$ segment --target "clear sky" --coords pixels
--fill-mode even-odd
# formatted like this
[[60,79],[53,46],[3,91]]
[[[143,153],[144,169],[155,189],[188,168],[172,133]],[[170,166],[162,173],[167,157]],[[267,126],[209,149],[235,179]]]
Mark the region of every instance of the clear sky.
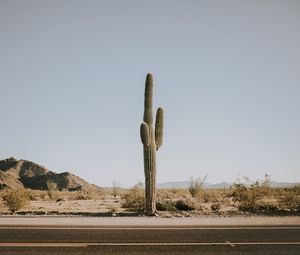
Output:
[[187,180],[192,176],[207,176],[207,182],[235,181],[237,177],[248,176],[253,179],[261,178],[268,172],[274,181],[300,181],[300,1],[252,0],[239,1],[191,0],[184,1],[138,0],[134,1],[48,0],[0,0],[0,158],[12,156],[37,162],[56,172],[70,171],[93,183],[102,186],[111,186],[114,179],[126,188],[144,179],[142,152],[139,129],[143,113],[144,80],[147,72],[151,72],[155,78],[154,105],[165,108],[165,120],[164,143],[158,154],[158,182]]

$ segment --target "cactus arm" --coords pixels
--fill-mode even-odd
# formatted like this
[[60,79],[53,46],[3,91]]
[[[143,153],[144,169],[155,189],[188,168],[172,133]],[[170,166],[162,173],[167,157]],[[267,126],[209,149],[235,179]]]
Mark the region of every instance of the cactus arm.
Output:
[[142,123],[140,127],[140,132],[141,140],[143,144],[145,147],[149,145],[149,129],[147,124],[146,123]]
[[163,108],[158,108],[157,111],[156,115],[155,130],[155,137],[156,149],[158,150],[161,146],[163,142],[163,131],[164,117],[164,113]]
[[145,91],[144,110],[144,114],[143,119],[149,126],[152,125],[153,121],[153,114],[152,110],[153,100],[153,78],[152,74],[148,73],[146,77],[145,86]]

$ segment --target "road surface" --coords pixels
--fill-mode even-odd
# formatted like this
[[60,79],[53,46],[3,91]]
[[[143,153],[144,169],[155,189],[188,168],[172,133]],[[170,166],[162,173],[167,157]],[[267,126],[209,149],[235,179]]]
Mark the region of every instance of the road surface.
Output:
[[111,226],[107,225],[103,226],[53,226],[47,225],[41,226],[0,225],[0,255],[27,254],[116,254],[124,255],[131,254],[219,254],[231,255],[244,254],[257,254],[270,255],[279,254],[300,255],[300,225],[259,226],[197,226],[185,225],[175,226],[169,225],[163,226]]

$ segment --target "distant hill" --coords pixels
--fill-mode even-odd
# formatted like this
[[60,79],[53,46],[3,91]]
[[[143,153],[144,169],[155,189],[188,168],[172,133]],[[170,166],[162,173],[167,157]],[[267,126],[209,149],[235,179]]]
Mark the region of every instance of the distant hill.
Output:
[[[185,189],[189,187],[190,181],[179,181],[175,182],[173,182],[159,183],[158,186],[157,184],[158,188],[164,189],[181,188],[185,188]],[[215,184],[209,183],[203,183],[203,188],[209,188],[213,189],[222,188],[226,188],[230,187],[231,184],[226,182],[222,182],[222,183]]]
[[76,190],[89,189],[93,189],[97,188],[97,186],[90,184],[84,180],[77,176],[69,172],[57,173],[50,171],[46,168],[33,162],[25,160],[18,160],[14,158],[8,158],[0,161],[0,189],[5,187],[16,188],[27,188],[41,190],[47,190],[47,181],[51,181],[55,183],[60,191],[64,189],[71,191]]
[[[159,183],[157,186],[158,188],[163,189],[182,188],[188,188],[190,183],[189,181],[176,181],[178,182],[173,182]],[[203,184],[203,188],[211,189],[228,188],[234,183],[221,182],[221,183],[214,184],[210,183],[205,183]],[[275,182],[271,181],[270,184],[271,187],[277,188],[292,187],[300,184],[299,182],[292,183],[288,182]]]

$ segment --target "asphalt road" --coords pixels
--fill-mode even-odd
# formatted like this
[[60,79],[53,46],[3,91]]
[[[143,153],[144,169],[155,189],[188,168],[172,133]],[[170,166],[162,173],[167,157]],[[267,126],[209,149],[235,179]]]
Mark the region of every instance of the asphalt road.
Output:
[[258,226],[217,226],[213,227],[171,226],[135,226],[131,227],[117,226],[80,227],[46,226],[0,226],[0,255],[27,254],[118,254],[124,255],[129,254],[223,254],[229,255],[234,254],[258,254],[269,255],[279,254],[300,255],[300,226],[284,226],[266,226],[262,227]]

